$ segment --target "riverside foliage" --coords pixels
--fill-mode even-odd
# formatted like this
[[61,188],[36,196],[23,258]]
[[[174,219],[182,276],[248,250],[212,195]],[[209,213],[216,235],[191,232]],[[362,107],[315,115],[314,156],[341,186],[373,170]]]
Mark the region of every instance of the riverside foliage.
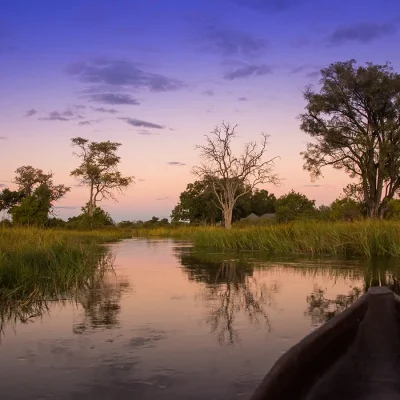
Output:
[[400,223],[396,221],[382,220],[363,220],[351,222],[330,222],[306,220],[293,222],[286,224],[273,224],[265,226],[233,227],[230,231],[217,227],[200,227],[186,226],[174,228],[170,227],[160,227],[153,229],[138,228],[133,231],[135,236],[148,236],[171,237],[192,241],[196,247],[201,247],[231,250],[244,250],[261,251],[273,254],[326,254],[348,256],[359,256],[369,258],[376,256],[383,256],[400,257]]
[[94,275],[106,270],[111,264],[112,259],[106,248],[100,244],[117,240],[127,236],[127,233],[120,230],[105,231],[78,232],[31,228],[12,228],[0,227],[0,302],[2,306],[9,305],[23,307],[38,300],[59,298],[70,292],[85,287]]

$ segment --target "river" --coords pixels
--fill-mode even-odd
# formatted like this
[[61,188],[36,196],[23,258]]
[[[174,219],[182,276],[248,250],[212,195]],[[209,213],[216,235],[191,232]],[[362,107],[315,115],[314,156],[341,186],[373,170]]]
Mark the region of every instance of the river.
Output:
[[384,260],[360,261],[356,260],[312,259],[303,257],[271,259],[260,254],[246,253],[224,253],[196,251],[187,243],[170,240],[138,240],[132,239],[111,245],[110,249],[116,256],[113,269],[95,289],[80,292],[75,298],[47,302],[45,311],[22,321],[16,317],[3,323],[0,339],[0,378],[2,399],[12,400],[33,399],[59,399],[212,400],[247,399],[277,358],[308,333],[353,302],[370,284],[388,284],[397,290],[398,262]]

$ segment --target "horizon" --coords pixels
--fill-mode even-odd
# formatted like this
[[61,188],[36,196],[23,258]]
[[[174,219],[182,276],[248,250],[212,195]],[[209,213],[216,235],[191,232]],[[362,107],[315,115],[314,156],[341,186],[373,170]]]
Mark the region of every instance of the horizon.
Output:
[[310,138],[301,131],[297,116],[303,112],[305,104],[302,93],[308,84],[318,86],[319,70],[334,62],[356,59],[359,64],[391,62],[395,71],[400,71],[400,56],[393,51],[393,45],[400,37],[400,4],[394,0],[388,0],[383,8],[378,1],[331,2],[312,0],[194,0],[190,2],[153,0],[124,1],[70,1],[62,4],[44,0],[38,5],[26,0],[17,0],[4,6],[0,23],[0,67],[3,78],[0,105],[0,139],[2,164],[0,187],[15,187],[11,183],[19,166],[28,165],[54,173],[54,182],[71,186],[71,191],[55,205],[61,219],[77,215],[88,199],[88,189],[80,187],[69,174],[78,164],[70,140],[78,135],[93,141],[116,141],[123,144],[117,152],[121,159],[120,172],[135,176],[135,184],[117,198],[118,202],[107,201],[100,205],[116,220],[148,220],[153,216],[168,218],[187,184],[196,180],[190,171],[199,161],[199,155],[193,148],[222,121],[238,124],[239,137],[233,142],[235,151],[240,152],[245,141],[260,140],[262,132],[270,135],[266,159],[278,156],[275,171],[282,180],[282,186],[262,185],[258,189],[265,189],[279,197],[293,189],[316,201],[316,205],[329,204],[339,196],[350,179],[344,172],[326,168],[324,177],[314,182],[303,168],[302,152]]

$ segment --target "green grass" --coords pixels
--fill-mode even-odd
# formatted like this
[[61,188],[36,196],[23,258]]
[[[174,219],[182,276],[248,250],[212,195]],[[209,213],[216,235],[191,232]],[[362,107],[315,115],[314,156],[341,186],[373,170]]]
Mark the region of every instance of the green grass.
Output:
[[230,230],[213,227],[189,227],[145,229],[138,229],[134,231],[134,236],[148,236],[171,237],[190,240],[198,247],[211,248],[223,250],[254,250],[266,252],[272,254],[323,254],[353,256],[359,256],[370,258],[377,256],[383,256],[400,257],[400,222],[392,221],[380,221],[364,220],[353,222],[330,222],[300,221],[287,224],[279,224],[262,227],[257,226],[240,228],[235,227]]
[[112,264],[112,257],[105,247],[99,244],[115,241],[127,237],[127,232],[118,230],[83,232],[48,230],[29,228],[0,228],[0,319],[8,318],[11,311],[24,314],[24,310],[40,309],[47,300],[51,300],[68,297],[72,292],[89,285],[107,271]]

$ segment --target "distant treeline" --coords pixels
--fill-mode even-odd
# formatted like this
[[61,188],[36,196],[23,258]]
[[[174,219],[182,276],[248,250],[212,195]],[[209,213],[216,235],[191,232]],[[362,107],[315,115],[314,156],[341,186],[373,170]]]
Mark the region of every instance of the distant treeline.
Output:
[[[352,221],[368,217],[367,207],[365,203],[353,189],[353,185],[348,185],[344,190],[342,195],[329,205],[316,206],[315,201],[300,193],[293,190],[278,198],[273,194],[264,189],[260,190],[256,189],[248,191],[245,195],[239,198],[234,207],[232,219],[235,225],[246,225],[280,223],[285,223],[297,220]],[[187,185],[186,191],[182,192],[178,203],[172,212],[171,218],[173,222],[184,221],[196,225],[217,225],[223,223],[223,215],[214,192],[207,181],[196,181]],[[387,219],[400,219],[400,199],[390,199],[385,217]],[[268,215],[268,218],[252,219],[247,217],[252,214],[259,216]]]

